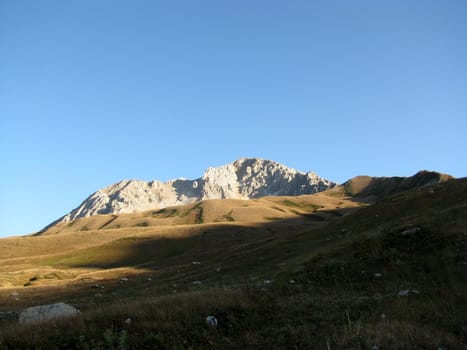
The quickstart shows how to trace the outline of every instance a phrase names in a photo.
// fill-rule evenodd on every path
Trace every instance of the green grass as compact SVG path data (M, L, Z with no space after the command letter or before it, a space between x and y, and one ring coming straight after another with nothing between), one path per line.
M286 200L279 202L285 206L297 208L308 211L316 211L323 207L322 206L310 203L297 202L289 200Z

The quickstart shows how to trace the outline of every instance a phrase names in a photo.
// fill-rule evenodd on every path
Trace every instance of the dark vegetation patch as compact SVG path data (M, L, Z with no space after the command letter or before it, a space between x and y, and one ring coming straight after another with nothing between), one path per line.
M157 211L154 211L150 214L154 217L161 218L167 218L174 217L178 215L178 210L174 208L168 209L170 208L164 208Z
M229 222L234 222L235 220L235 219L232 215L233 210L231 210L231 211L223 216L224 219Z
M289 200L286 200L279 202L285 206L297 208L307 211L316 211L324 207L322 206L310 203L297 202Z

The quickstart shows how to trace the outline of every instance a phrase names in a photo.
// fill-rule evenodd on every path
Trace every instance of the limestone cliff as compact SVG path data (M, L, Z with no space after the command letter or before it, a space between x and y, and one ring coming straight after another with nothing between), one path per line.
M273 161L254 158L243 158L229 164L215 168L208 168L202 177L194 180L178 179L165 182L156 181L126 180L117 183L97 191L90 196L79 206L61 218L56 222L70 221L79 218L102 214L113 214L128 213L156 209L208 199L221 199L225 198L244 199L250 199L265 196L274 196L287 195L291 196L316 193L334 187L336 184L328 180L321 178L313 172L303 173Z

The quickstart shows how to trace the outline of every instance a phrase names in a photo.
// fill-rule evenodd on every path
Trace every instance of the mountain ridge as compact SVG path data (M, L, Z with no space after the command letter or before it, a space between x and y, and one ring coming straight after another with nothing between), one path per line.
M299 195L317 193L336 186L337 184L331 181L320 177L314 172L301 172L274 161L257 158L241 158L233 162L219 167L208 167L201 177L193 180L181 178L170 180L163 182L156 180L149 181L137 180L123 180L98 190L85 199L79 206L49 225L44 229L58 223L72 221L79 218L104 214L118 214L165 208L170 206L186 204L208 199L252 199L266 196Z

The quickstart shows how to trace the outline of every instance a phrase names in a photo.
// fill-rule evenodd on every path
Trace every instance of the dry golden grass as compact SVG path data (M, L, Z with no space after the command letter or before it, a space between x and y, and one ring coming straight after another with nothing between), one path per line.
M21 292L21 298L13 303L19 307L27 305L29 300L36 300L34 296L40 295L45 287L56 288L55 294L62 289L74 290L74 285L92 284L101 281L117 280L122 276L137 275L153 271L155 267L169 270L175 266L185 268L206 254L211 254L210 259L221 260L225 249L230 250L248 251L265 240L269 240L273 237L286 236L302 230L320 226L339 217L342 210L353 210L359 207L359 203L343 197L334 197L321 194L296 197L270 197L254 200L210 200L199 203L131 214L95 216L53 226L40 235L0 239L0 291L4 293ZM10 307L8 302L2 306Z
M0 348L74 348L78 349L211 348L280 349L284 348L369 349L374 345L393 349L434 348L464 349L467 343L465 279L467 220L467 180L461 179L396 194L369 206L345 195L342 188L312 196L263 198L249 201L210 201L156 211L120 216L82 219L70 226L63 224L40 236L0 240L0 279L4 285L0 290L0 311L18 311L28 306L61 301L71 303L83 311L80 317L69 321L25 328L0 324ZM221 326L214 330L206 327L204 317L211 314L219 318ZM398 298L397 292L404 289L417 289L421 293L407 298ZM403 235L404 229L418 227L415 235ZM132 326L123 323L128 316L133 319ZM94 230L79 231L86 225Z

